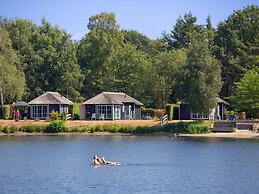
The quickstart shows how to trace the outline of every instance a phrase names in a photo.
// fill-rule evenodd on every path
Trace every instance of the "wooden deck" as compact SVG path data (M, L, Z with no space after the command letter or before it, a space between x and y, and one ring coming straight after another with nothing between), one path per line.
M239 120L235 121L215 121L214 123L214 127L210 130L213 132L234 132L236 129L241 130L252 130L256 128L258 124L258 121L248 120Z
M216 121L214 122L214 126L211 130L211 132L234 132L236 129L236 122L234 121Z

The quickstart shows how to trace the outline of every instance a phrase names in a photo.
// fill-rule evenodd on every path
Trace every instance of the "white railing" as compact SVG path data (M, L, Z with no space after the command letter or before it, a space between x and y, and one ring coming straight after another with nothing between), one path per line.
M166 121L168 120L168 115L167 114L163 116L163 118L162 116L158 125L161 126L163 126Z
M71 114L66 114L66 120L71 120Z

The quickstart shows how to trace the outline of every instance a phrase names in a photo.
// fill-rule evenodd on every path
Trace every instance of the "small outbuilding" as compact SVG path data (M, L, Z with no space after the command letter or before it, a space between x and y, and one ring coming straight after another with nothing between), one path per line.
M179 118L176 119L183 120L225 120L226 118L226 113L227 107L229 104L224 100L218 97L217 98L217 106L211 110L209 114L202 114L196 113L192 111L189 104L187 104L179 102L176 104L179 104Z
M110 92L103 92L98 95L84 102L80 107L80 119L83 120L136 120L140 120L141 118L141 106L143 106L143 104L137 100L124 93Z
M45 119L49 117L49 113L53 111L58 111L56 112L62 113L63 112L68 113L69 107L69 105L73 103L73 102L63 96L57 92L47 92L34 99L28 103L30 106L30 118L33 119L39 118L40 119Z

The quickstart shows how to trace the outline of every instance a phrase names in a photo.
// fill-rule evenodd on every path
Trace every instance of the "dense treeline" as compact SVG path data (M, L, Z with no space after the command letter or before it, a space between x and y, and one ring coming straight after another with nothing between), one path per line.
M146 106L161 108L167 103L173 103L180 100L191 104L192 108L198 112L204 112L215 106L217 96L226 97L235 96L239 89L235 83L239 82L247 72L259 66L259 8L255 6L249 6L241 10L236 11L223 22L219 23L216 29L212 28L210 16L205 25L197 25L197 19L191 12L180 16L170 32L156 40L152 40L137 31L120 29L114 13L103 13L90 17L87 27L89 31L80 41L73 41L68 33L61 29L52 25L43 18L40 26L30 21L22 19L11 20L0 17L0 90L6 103L21 99L29 101L45 91L57 91L75 101L80 102L103 91L113 91L124 92L142 101ZM258 87L255 91L255 96L259 100ZM253 108L258 109L258 102L255 102ZM234 97L230 99L238 99Z

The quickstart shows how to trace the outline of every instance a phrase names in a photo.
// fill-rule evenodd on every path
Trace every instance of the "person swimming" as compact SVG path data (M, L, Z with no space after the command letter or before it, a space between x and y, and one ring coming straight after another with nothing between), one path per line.
M96 155L94 155L93 158L93 164L96 165L105 165L110 164L115 165L119 165L122 163L117 162L113 162L105 160L105 158L103 157L101 158Z

